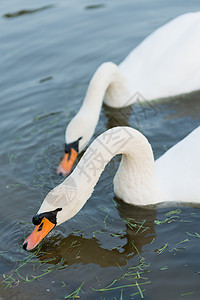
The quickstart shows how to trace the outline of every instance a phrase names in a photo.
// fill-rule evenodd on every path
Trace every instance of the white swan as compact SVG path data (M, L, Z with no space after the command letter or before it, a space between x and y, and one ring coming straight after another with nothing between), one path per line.
M73 217L83 206L91 195L97 182L107 163L117 154L122 154L121 162L117 172L114 178L114 191L116 195L127 203L138 205L149 205L167 201L200 202L200 126L184 139L169 150L154 163L154 159L152 149L146 138L138 131L132 128L126 127L116 127L106 131L97 138L88 148L72 174L46 196L38 212L33 218L33 222L36 226L34 232L24 241L24 248L28 250L33 249L54 226L62 223Z
M171 96L186 93L200 89L200 12L183 14L158 29L151 34L124 59L118 66L110 62L104 63L99 67L90 81L86 95L82 105L78 113L71 121L67 127L65 137L66 148L64 157L57 170L58 174L66 175L70 173L71 169L79 151L82 151L87 145L93 134L98 121L103 100L108 105L112 107L122 107L130 105L139 99L142 100L149 100Z

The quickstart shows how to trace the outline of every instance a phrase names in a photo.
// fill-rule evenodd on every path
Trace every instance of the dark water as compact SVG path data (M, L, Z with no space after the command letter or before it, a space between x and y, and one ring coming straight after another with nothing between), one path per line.
M71 220L61 225L46 238L42 244L42 248L31 257L21 249L22 242L32 230L31 218L38 209L46 193L62 180L54 173L63 153L65 126L77 111L84 96L89 80L96 69L102 62L110 60L118 64L141 40L158 27L181 13L199 10L200 6L197 1L111 1L107 2L75 1L10 1L0 2L0 123L1 146L0 151L0 194L0 259L1 281L5 280L5 276L12 276L6 282L13 282L10 288L0 290L1 299L63 299L82 286L72 297L78 296L82 299L166 299L200 299L200 269L199 250L200 246L199 207L176 205L172 207L163 206L147 209L130 206L114 198L112 187L113 176L118 166L119 157L114 158L102 175L93 195L81 211ZM143 107L137 106L121 110L112 110L104 105L94 137L106 129L116 125L129 125L142 131L150 139L156 158L200 124L200 91L190 95L169 99ZM113 290L96 291L107 287Z

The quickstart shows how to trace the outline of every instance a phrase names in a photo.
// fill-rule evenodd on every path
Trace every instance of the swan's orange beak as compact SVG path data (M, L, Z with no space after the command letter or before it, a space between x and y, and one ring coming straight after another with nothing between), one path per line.
M66 176L70 174L73 166L77 157L78 153L77 151L72 148L71 147L70 153L65 153L63 158L57 169L57 174L59 175Z
M55 224L50 221L46 218L44 217L39 225L35 226L35 228L34 230L28 237L24 242L23 244L23 248L26 250L31 250L35 248L40 242L55 226Z

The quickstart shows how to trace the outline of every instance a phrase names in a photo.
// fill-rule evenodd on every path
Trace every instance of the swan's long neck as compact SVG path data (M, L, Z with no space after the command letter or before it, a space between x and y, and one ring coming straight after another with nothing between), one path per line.
M104 100L106 104L112 107L118 107L127 106L126 101L127 103L131 96L127 82L125 78L120 71L118 66L110 62L106 62L101 65L97 70L90 81L86 95L81 109L85 110L85 109L89 110L94 109L99 115L102 104L103 100ZM103 99L105 95L105 100Z
M91 195L100 176L108 162L117 154L122 154L122 159L119 167L114 179L114 190L116 194L126 202L137 205L145 205L157 203L162 201L161 196L156 183L154 172L154 159L151 147L146 138L139 132L133 128L125 127L115 127L103 133L92 143L83 156L73 173L49 194L44 201L40 209L39 213L61 207L63 211L59 212L61 223L74 216L82 207Z
M198 176L199 156L199 146L198 141L200 130L200 126L188 136L168 151L159 159L154 164L154 159L151 147L147 140L141 133L134 129L129 127L115 127L103 133L92 143L83 156L73 173L58 186L49 193L43 202L37 214L63 208L58 214L58 224L62 223L71 218L79 211L91 195L100 176L108 162L117 154L122 154L120 165L114 179L114 190L116 195L128 203L138 205L150 205L166 201L186 201L199 202L199 195L200 193ZM188 153L192 154L188 159L187 155ZM187 165L183 164L185 158ZM154 169L156 165L156 177Z
M67 144L75 141L82 137L79 143L79 150L82 151L88 143L92 136L95 130L99 117L102 105L103 99L106 104L112 107L121 107L126 106L131 103L127 103L131 97L131 96L125 77L121 73L118 66L110 62L106 62L101 65L97 70L93 76L89 84L84 101L79 111L75 117L71 121L68 125L65 136L66 142Z

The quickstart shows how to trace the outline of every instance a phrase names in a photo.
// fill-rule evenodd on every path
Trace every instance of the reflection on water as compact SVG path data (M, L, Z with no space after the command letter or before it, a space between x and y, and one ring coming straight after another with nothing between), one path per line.
M145 299L159 300L173 298L175 294L177 299L182 299L182 295L189 292L195 295L193 299L198 299L199 292L198 275L200 268L199 260L195 260L199 251L199 233L196 233L196 225L199 221L199 206L175 205L169 208L166 204L157 208L141 208L129 205L116 199L118 215L125 225L125 229L114 219L115 226L119 231L114 232L110 223L106 230L99 232L95 231L92 238L85 237L86 227L63 238L61 234L54 234L43 242L40 252L36 253L37 261L32 255L18 271L21 277L16 272L14 275L16 288L2 291L5 300L17 293L26 295L29 289L34 288L33 281L24 285L24 293L21 289L23 276L31 280L35 280L39 287L34 296L29 295L29 299L33 300L36 294L42 293L41 299L59 299L58 294L63 300L63 295L68 295L84 282L83 294L78 294L84 299L100 299L98 290L106 290L100 295L108 297L119 297L122 288L118 290L120 286L124 286L124 297L128 299L132 293L137 295L136 299L140 299L136 283L140 285L142 291L145 295ZM103 234L103 240L110 239L110 245L114 244L113 239L117 240L115 248L104 247L104 243L100 242L100 238ZM110 294L105 288L114 288Z
M130 126L139 130L144 122L150 119L155 118L158 113L157 106L156 102L155 104L145 101L143 102L137 102L133 105L122 108L111 108L104 104L103 107L103 111L107 118L107 122L106 129L107 129L118 126Z
M57 259L53 261L54 265L61 261L65 264L70 265L77 264L75 263L88 264L93 263L102 267L117 266L115 265L125 266L130 258L136 255L142 255L142 248L153 241L156 236L154 228L155 224L154 222L156 218L156 210L152 209L142 208L129 205L121 201L116 199L118 203L117 207L120 216L126 225L126 229L117 233L105 232L98 233L109 235L111 240L113 237L119 239L120 241L119 245L114 248L116 249L106 249L102 248L100 243L96 237L97 233L90 239L86 238L82 236L83 232L79 232L79 234L69 234L65 239L58 235L49 238L47 245L42 247L42 251L52 253L50 254L39 255L40 260L47 260L53 256ZM122 242L124 246L119 246Z
M113 127L120 126L129 126L129 119L131 115L133 110L133 106L129 106L124 108L112 108L104 104L103 107L103 112L107 119L107 121L106 128L109 129Z
M165 101L161 101L164 103L162 104L166 104L165 110L169 111L168 116L166 116L166 119L170 120L175 119L189 118L194 119L199 119L200 113L200 91L198 91L188 94L181 95L177 97L170 98ZM170 110L172 110L171 114Z
M4 14L4 17L7 18L13 18L18 17L23 15L36 13L40 11L46 10L47 9L55 7L52 5L46 5L48 6L44 6L36 9L26 9L22 10L12 13L8 13Z

